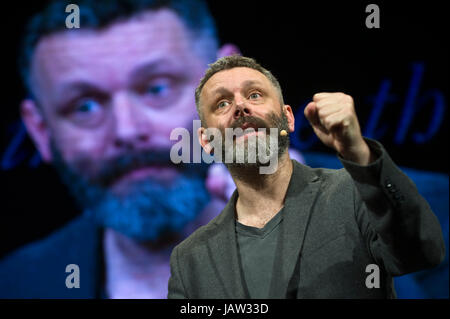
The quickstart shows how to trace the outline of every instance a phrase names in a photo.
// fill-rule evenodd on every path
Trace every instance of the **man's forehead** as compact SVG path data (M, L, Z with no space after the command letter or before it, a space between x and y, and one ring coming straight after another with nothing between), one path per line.
M56 33L44 38L39 42L34 55L33 64L41 68L56 67L60 68L58 72L79 68L85 66L90 67L93 60L97 62L99 66L116 66L118 59L122 65L128 61L137 63L139 59L145 59L152 55L177 55L184 54L188 49L188 41L186 35L186 30L182 22L174 12L166 9L156 11L148 11L130 19L113 24L103 30L78 29Z
M235 68L229 69L217 72L206 82L202 91L207 95L214 94L218 90L223 88L231 91L242 88L246 86L252 85L256 85L265 86L270 85L270 83L266 76L260 72L254 69L246 67L237 67Z

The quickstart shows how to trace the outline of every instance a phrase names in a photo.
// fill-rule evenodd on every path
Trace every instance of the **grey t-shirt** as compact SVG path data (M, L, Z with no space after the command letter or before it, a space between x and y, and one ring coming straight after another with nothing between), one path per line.
M280 228L279 226L283 218L282 209L262 228L258 228L244 225L236 221L236 230L238 249L240 256L241 265L244 278L250 297L256 299L265 299L269 298L269 292L273 275L274 260L277 249L278 237Z

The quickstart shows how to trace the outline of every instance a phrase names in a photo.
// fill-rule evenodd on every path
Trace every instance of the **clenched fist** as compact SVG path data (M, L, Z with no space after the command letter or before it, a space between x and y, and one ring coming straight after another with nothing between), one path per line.
M356 114L352 97L343 93L318 93L313 96L313 101L308 104L304 110L304 114L312 126L315 133L324 144L336 150L344 159L355 162L361 165L368 165L373 159L370 149L362 136L361 131Z

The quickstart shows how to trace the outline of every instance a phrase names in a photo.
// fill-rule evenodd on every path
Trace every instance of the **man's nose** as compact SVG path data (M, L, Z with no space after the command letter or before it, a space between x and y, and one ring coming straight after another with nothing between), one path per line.
M116 147L128 149L138 149L143 147L149 139L148 127L143 122L144 117L140 115L137 103L133 103L133 98L129 94L121 93L114 96L112 105L115 123L115 133L114 142Z
M234 119L245 116L250 116L252 112L251 111L251 110L243 99L237 99L236 101L236 105L235 110L233 114Z

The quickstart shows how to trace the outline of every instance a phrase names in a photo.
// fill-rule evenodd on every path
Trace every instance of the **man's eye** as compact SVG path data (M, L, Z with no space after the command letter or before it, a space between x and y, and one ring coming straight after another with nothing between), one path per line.
M152 84L147 88L146 93L157 97L162 97L167 96L170 90L170 84L167 82L169 81L163 81L156 83Z
M261 94L256 92L255 92L251 94L250 93L249 99L256 99L262 96L261 95Z
M99 98L100 102L95 99L91 98L85 98L75 103L67 115L70 120L75 124L81 127L92 127L98 125L100 125L105 116L105 109L102 105L102 100L103 99Z
M231 103L227 101L221 101L220 103L219 101L218 108L222 108L227 106Z
M98 102L94 100L86 100L84 101L83 101L76 106L75 111L78 113L84 113L84 114L97 112L100 111L101 106L100 106Z

